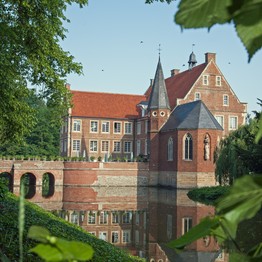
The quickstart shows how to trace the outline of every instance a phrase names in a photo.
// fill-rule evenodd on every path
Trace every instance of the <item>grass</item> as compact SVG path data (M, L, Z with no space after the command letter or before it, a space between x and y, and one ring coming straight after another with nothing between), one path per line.
M43 261L30 252L29 254L29 249L36 246L37 242L27 238L27 233L30 226L35 225L41 226L46 228L50 231L52 235L69 240L74 240L87 243L92 246L95 252L91 261L124 262L134 262L143 261L145 260L129 255L123 250L116 247L111 244L96 238L78 226L72 224L44 210L35 204L25 201L25 224L23 248L24 261L30 262L31 261ZM18 227L19 199L11 193L7 193L4 198L0 198L0 253L4 254L12 261L19 261L19 250Z

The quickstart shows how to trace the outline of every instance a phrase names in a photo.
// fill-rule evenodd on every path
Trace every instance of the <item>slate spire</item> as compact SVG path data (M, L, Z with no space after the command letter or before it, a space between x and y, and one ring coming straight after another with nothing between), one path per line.
M160 55L155 75L151 92L148 105L148 110L157 109L170 109L170 106L166 88L164 76L160 59Z

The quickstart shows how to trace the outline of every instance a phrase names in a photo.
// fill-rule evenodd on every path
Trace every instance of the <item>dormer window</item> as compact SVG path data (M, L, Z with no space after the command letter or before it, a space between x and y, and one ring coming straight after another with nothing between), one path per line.
M208 79L208 75L203 75L203 85L208 85L209 84Z

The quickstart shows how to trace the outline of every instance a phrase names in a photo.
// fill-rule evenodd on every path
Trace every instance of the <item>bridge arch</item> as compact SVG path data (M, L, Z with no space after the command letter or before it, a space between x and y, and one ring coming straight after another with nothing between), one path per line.
M0 179L4 179L6 182L6 184L10 192L13 192L13 177L11 173L7 172L3 172L1 173L0 174Z
M21 190L21 185L23 182L24 186L25 198L28 199L30 199L34 197L36 193L36 176L32 173L26 173L22 175L20 179L20 192Z
M47 172L43 174L42 179L42 197L47 198L52 197L54 195L55 187L55 178L53 174L48 172Z

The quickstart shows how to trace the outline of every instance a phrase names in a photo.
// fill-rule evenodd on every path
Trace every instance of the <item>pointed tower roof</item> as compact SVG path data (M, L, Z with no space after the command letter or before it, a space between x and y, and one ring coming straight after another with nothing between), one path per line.
M150 96L148 106L148 110L155 109L170 109L170 106L166 88L165 81L163 73L162 66L160 60L160 56L159 59L155 75L151 93Z
M193 102L188 103L177 106L170 116L169 120L167 122L162 129L162 131L167 131L177 129L212 129L223 130L223 129L212 114L201 100L198 100Z
M191 55L190 53L188 64L189 64L189 69L191 69L195 66L197 62L196 57L193 51L192 51Z

